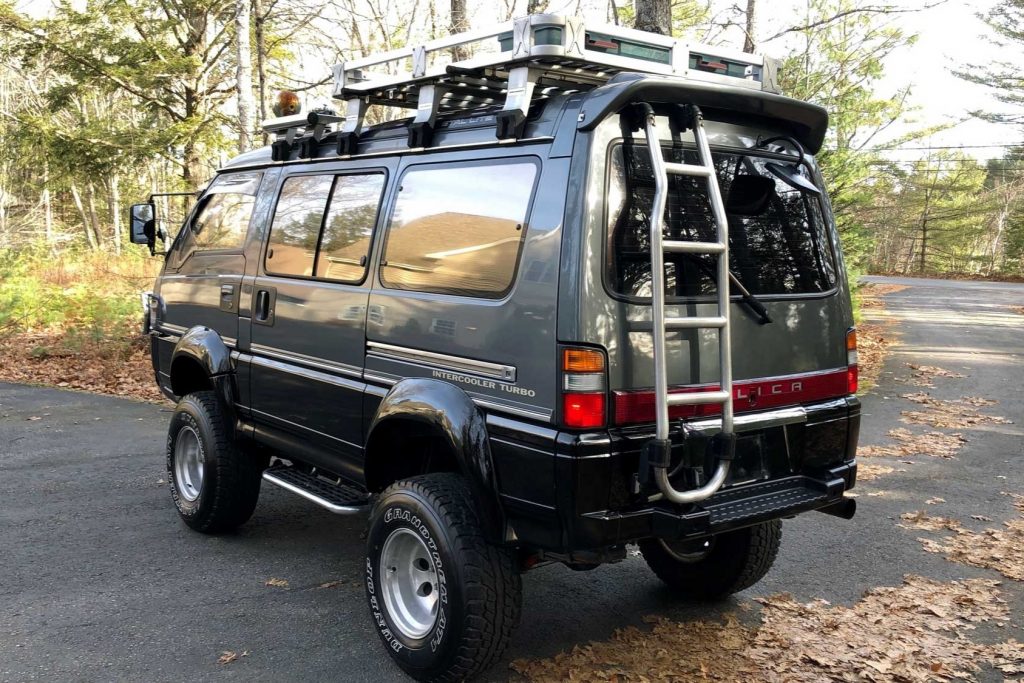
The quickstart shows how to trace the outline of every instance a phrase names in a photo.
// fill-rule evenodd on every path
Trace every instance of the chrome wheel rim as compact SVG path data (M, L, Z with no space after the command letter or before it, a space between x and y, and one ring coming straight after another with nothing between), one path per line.
M393 626L403 635L413 640L423 638L434 627L438 612L438 577L427 546L419 534L408 528L400 528L393 531L384 542L380 557L379 575L381 579L382 596Z
M191 502L197 499L201 493L204 474L204 454L199 436L191 426L185 426L179 431L175 442L174 453L174 471L178 492L185 500Z

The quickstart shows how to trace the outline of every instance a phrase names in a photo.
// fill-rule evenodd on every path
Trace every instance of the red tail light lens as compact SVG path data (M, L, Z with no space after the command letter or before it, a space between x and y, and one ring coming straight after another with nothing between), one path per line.
M600 428L606 426L606 365L604 352L598 349L579 347L567 347L562 350L562 389L563 393L562 420L565 426L572 428Z
M847 390L849 394L855 394L858 389L859 376L858 367L857 340L856 329L851 327L847 333L846 337L847 359L848 366L847 373Z
M565 393L563 397L563 418L566 426L576 428L592 428L603 427L605 423L605 393Z

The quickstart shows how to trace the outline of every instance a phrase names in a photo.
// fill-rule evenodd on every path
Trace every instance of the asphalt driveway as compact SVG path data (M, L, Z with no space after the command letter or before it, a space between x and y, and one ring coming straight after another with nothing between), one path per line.
M382 649L367 617L361 581L364 518L333 516L281 490L265 485L254 519L234 536L206 537L190 531L177 519L166 484L164 441L169 412L165 407L61 390L0 384L0 680L138 680L379 681L404 680ZM654 613L687 620L733 610L752 596L787 591L801 599L824 598L834 603L852 603L869 587L898 584L906 572L944 580L998 574L946 561L942 556L923 552L912 534L896 526L900 513L921 509L926 498L945 498L942 514L965 519L980 513L999 520L1014 513L1001 491L1024 492L1024 371L1023 285L914 280L906 290L888 295L886 316L902 332L902 345L892 353L878 386L864 400L863 443L883 443L905 402L907 362L935 364L967 376L936 384L935 397L985 396L1000 401L991 410L1014 421L971 431L969 443L956 460L917 458L915 465L858 488L860 510L852 522L813 513L785 523L783 547L775 568L761 584L714 610L675 602L637 556L584 574L550 566L525 574L523 622L505 659L547 656L592 639L607 639L617 626L642 625L641 617ZM1024 587L1007 580L1004 592L1017 616L1024 613ZM1024 638L1018 619L1000 637ZM234 662L217 663L225 650L240 655ZM491 678L505 680L511 673L501 664ZM287 580L287 586L266 585L271 578ZM885 496L869 497L863 492L885 489Z

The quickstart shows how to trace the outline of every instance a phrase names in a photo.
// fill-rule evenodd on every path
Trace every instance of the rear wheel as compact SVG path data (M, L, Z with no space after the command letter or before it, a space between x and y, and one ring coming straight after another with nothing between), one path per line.
M483 535L481 521L468 486L460 475L440 473L411 478L394 484L382 493L373 509L367 540L366 593L374 624L390 655L402 669L419 681L462 681L488 668L502 655L520 615L521 581L512 552L487 543Z
M174 503L184 522L193 529L206 533L230 531L247 521L251 516L257 503L263 466L266 459L253 456L239 449L234 441L231 428L219 397L213 391L202 391L187 395L180 400L172 416L168 434L167 451L167 466Z
M777 556L781 541L781 520L772 521L694 541L669 541L653 538L640 541L639 546L644 559L657 576L681 596L696 600L716 600L754 585L767 574Z

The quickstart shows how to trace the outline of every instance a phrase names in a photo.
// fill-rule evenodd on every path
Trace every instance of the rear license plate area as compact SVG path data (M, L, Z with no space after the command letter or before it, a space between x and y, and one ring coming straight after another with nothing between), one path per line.
M737 438L735 457L725 484L734 485L764 480L769 477L766 462L766 450L765 437L763 433L747 435L740 434Z

